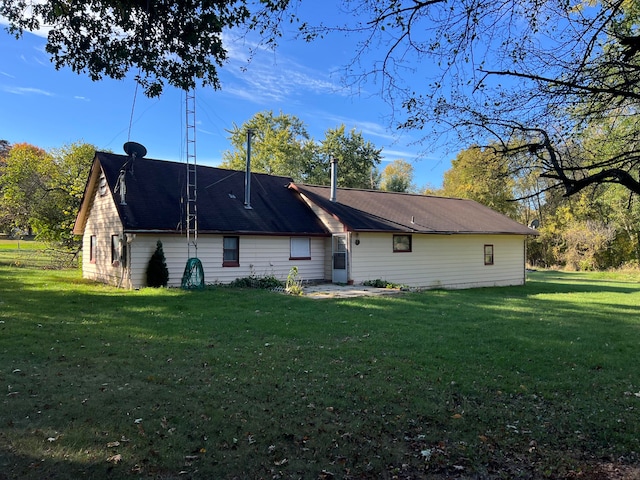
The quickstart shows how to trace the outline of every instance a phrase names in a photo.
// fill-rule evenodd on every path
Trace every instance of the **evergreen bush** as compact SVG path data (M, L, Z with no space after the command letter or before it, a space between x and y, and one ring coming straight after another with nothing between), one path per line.
M157 242L156 249L149 261L146 274L147 286L156 288L168 286L169 274L164 253L163 250L162 243L159 239Z

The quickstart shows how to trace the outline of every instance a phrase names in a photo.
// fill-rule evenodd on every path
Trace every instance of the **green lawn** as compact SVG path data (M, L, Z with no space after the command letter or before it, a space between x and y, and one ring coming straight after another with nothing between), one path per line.
M73 267L78 265L78 258L71 252L60 249L54 248L46 243L32 240L4 239L0 239L0 267L7 266L21 268L56 269Z
M39 270L0 265L0 479L147 478L169 479L296 478L562 478L591 479L610 462L639 474L640 348L640 286L637 276L535 272L524 287L410 293L392 297L320 300L255 290L219 288L202 291L156 290L124 291L83 281L77 270Z

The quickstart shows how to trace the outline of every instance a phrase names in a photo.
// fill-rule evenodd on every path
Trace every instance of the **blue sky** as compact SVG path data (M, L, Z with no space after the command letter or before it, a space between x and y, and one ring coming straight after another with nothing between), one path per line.
M276 51L260 51L247 66L246 59L248 49L245 41L229 39L226 45L231 60L220 71L222 90L199 87L196 92L197 160L199 164L216 166L220 162L224 151L231 148L227 130L248 120L257 112L270 110L298 116L306 125L309 133L317 142L322 139L326 130L344 124L348 130L354 128L384 152L381 170L392 160L403 159L414 164L414 183L420 186L440 186L443 172L450 168L451 154L424 153L425 146L415 143L420 137L420 132L406 132L401 135L389 126L391 109L379 96L380 85L369 84L357 95L341 85L341 68L352 59L356 39L333 37L308 44L301 41L283 40ZM0 33L0 138L13 143L26 142L48 150L79 141L94 144L97 148L122 153L122 145L129 140L145 144L150 158L185 161L185 135L184 92L167 87L161 98L147 99L131 78L120 81L108 79L93 83L86 75L75 74L69 69L55 70L44 49L45 37L27 33L18 41L2 29Z

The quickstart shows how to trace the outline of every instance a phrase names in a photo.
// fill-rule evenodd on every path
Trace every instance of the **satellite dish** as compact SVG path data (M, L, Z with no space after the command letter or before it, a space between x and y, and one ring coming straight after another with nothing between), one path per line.
M123 146L124 151L131 157L142 158L147 154L147 149L141 144L134 142L126 142Z
M530 224L530 227L534 229L537 229L539 227L540 223L541 222L537 219L533 219Z

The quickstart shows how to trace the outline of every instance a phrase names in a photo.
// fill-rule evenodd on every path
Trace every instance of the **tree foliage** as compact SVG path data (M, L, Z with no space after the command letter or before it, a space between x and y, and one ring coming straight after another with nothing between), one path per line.
M379 181L378 168L381 150L376 148L370 141L365 140L361 132L353 130L347 133L344 125L326 131L323 141L316 142L308 135L305 124L296 116L285 114L274 115L271 111L258 113L240 126L235 125L231 131L230 141L235 149L224 152L222 167L241 170L246 167L247 144L247 130L252 130L251 157L251 171L291 177L295 181L323 185L330 184L330 158L338 159L338 183L340 187L361 188L377 188Z
M48 190L49 180L54 169L53 159L44 150L25 143L14 145L7 154L0 176L0 191L2 195L2 203L0 204L2 224L6 230L31 231L33 219L37 216L39 207Z
M315 145L307 132L306 127L300 119L292 115L281 113L275 116L272 111L258 112L241 126L234 125L230 133L229 139L234 149L223 153L222 167L239 170L244 170L246 165L247 149L247 131L252 130L251 149L251 165L252 171L277 175L290 176L296 181L303 180L315 154Z
M517 206L514 201L514 180L501 158L490 148L481 148L477 146L461 151L452 162L452 167L444 175L442 189L436 193L448 197L472 199L493 209L517 219Z
M264 44L274 45L280 34L280 24L286 17L289 0L204 0L151 1L129 0L104 0L52 2L26 2L22 0L7 0L0 3L0 13L10 21L8 31L18 38L26 31L35 31L45 26L49 29L46 50L51 56L56 68L67 67L78 73L86 73L93 81L106 77L121 79L132 69L136 74L136 79L144 88L148 96L159 96L166 83L181 89L192 89L197 82L219 88L218 70L227 61L227 51L223 43L223 33L233 30L247 31L252 30L259 32Z
M380 189L382 190L394 192L411 192L414 188L413 183L414 169L412 164L402 159L397 159L386 166L383 170L380 177Z
M5 164L0 167L0 193L2 200L0 207L1 222L5 230L33 231L42 240L62 243L67 246L76 245L71 231L79 208L95 150L92 145L77 143L47 152L40 148L25 143L12 146L5 160Z
M147 286L155 288L166 287L169 280L169 273L163 248L162 242L158 240L156 245L156 249L150 258L147 266L146 275Z
M330 179L328 172L330 171L330 158L338 159L338 186L344 188L354 188L377 189L380 181L378 167L381 161L381 149L377 149L370 141L366 141L361 133L353 129L348 133L345 132L345 124L336 128L327 130L320 146L319 150L322 155L322 164L324 168L318 170L327 172L326 181L319 184L326 184Z

